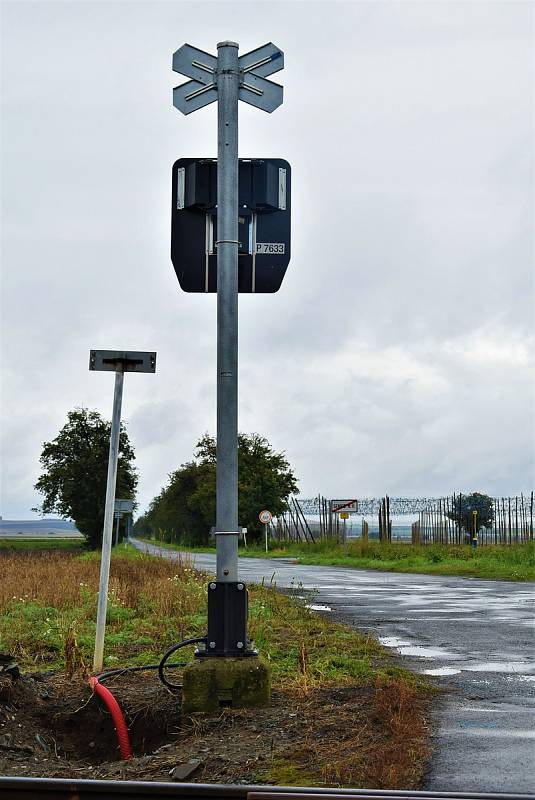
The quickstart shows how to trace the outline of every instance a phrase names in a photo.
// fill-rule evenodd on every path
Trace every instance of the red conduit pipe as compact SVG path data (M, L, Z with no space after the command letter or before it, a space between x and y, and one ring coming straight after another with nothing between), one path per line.
M128 730L120 707L112 693L104 686L100 684L97 677L93 676L89 678L89 685L95 693L99 696L106 706L110 713L114 724L120 749L121 759L126 760L131 759L133 755L129 739Z

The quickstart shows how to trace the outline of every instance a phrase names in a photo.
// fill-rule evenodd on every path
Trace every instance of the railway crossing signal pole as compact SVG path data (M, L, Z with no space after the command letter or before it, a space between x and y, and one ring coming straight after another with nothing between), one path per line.
M236 582L238 578L238 462L237 457L238 437L238 383L237 379L238 361L238 114L239 79L238 45L232 42L223 42L218 45L217 87L218 93L218 166L217 189L218 218L217 264L217 429L216 506L216 536L217 580L221 582Z
M217 584L236 584L238 580L238 379L238 183L238 101L242 100L270 113L282 103L283 89L265 77L283 68L283 53L271 42L239 58L237 42L225 41L217 45L217 57L186 44L177 50L173 57L173 70L192 79L173 90L173 104L185 115L217 100L218 104L217 219L217 414L216 538ZM214 633L222 635L222 643L211 637L206 650L214 655L224 653L244 654L248 651L245 628L234 643L222 630ZM209 607L209 630L211 621Z
M238 100L244 101L270 113L282 103L283 87L264 78L283 68L283 54L271 42L239 58L237 42L224 41L217 44L217 57L186 44L173 53L173 70L190 78L188 82L175 88L173 92L173 103L182 113L187 114L217 100L218 110L217 213L217 410L216 525L217 580L208 586L208 634L205 654L199 651L198 656L255 656L247 637L247 595L244 584L238 580L238 274L239 241L238 236ZM188 701L188 677L184 674L184 700L191 710L202 707L195 698ZM239 697L234 697L229 704L241 703ZM217 699L213 697L205 704L216 703Z

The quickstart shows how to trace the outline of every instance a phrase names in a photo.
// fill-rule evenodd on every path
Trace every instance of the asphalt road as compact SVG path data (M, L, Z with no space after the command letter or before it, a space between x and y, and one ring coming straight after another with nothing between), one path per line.
M398 652L405 666L434 677L439 686L447 690L435 709L434 751L425 784L426 789L439 791L535 793L535 704L534 617L535 593L533 584L402 573L385 573L367 570L297 565L288 559L262 559L240 558L240 578L250 582L275 580L278 586L315 590L313 606L379 638L382 643ZM198 569L215 570L215 555L195 553L192 557ZM136 546L171 558L177 553L133 540Z

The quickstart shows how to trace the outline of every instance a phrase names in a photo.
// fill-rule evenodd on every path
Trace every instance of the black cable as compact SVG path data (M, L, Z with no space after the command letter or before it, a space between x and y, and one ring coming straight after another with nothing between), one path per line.
M135 666L120 668L104 672L96 675L97 679L101 683L111 677L128 673L154 670L158 670L158 674L161 681L170 689L181 689L182 685L167 681L163 673L164 668L169 669L173 669L185 666L190 662L178 662L165 667L166 662L171 655L179 649L188 645L206 642L206 637L197 637L185 640L174 645L170 648L166 652L158 664Z
M165 678L164 672L165 664L170 656L179 649L185 646L202 642L207 643L207 637L198 637L194 638L188 639L174 645L165 652L158 666L158 675L162 683L171 690L182 689L182 684L172 683Z
M102 683L109 678L127 673L153 670L157 670L159 667L159 663L157 664L146 665L127 667L119 668L96 675L97 679ZM178 662L169 666L166 668L171 669L184 666L190 662Z

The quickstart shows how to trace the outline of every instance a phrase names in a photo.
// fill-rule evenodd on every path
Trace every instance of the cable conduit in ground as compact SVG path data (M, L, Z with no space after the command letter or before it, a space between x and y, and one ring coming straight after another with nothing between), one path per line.
M112 693L106 687L99 683L98 677L89 677L89 685L93 691L103 702L110 713L114 724L118 740L121 758L123 760L130 760L133 756L127 728L121 708Z

